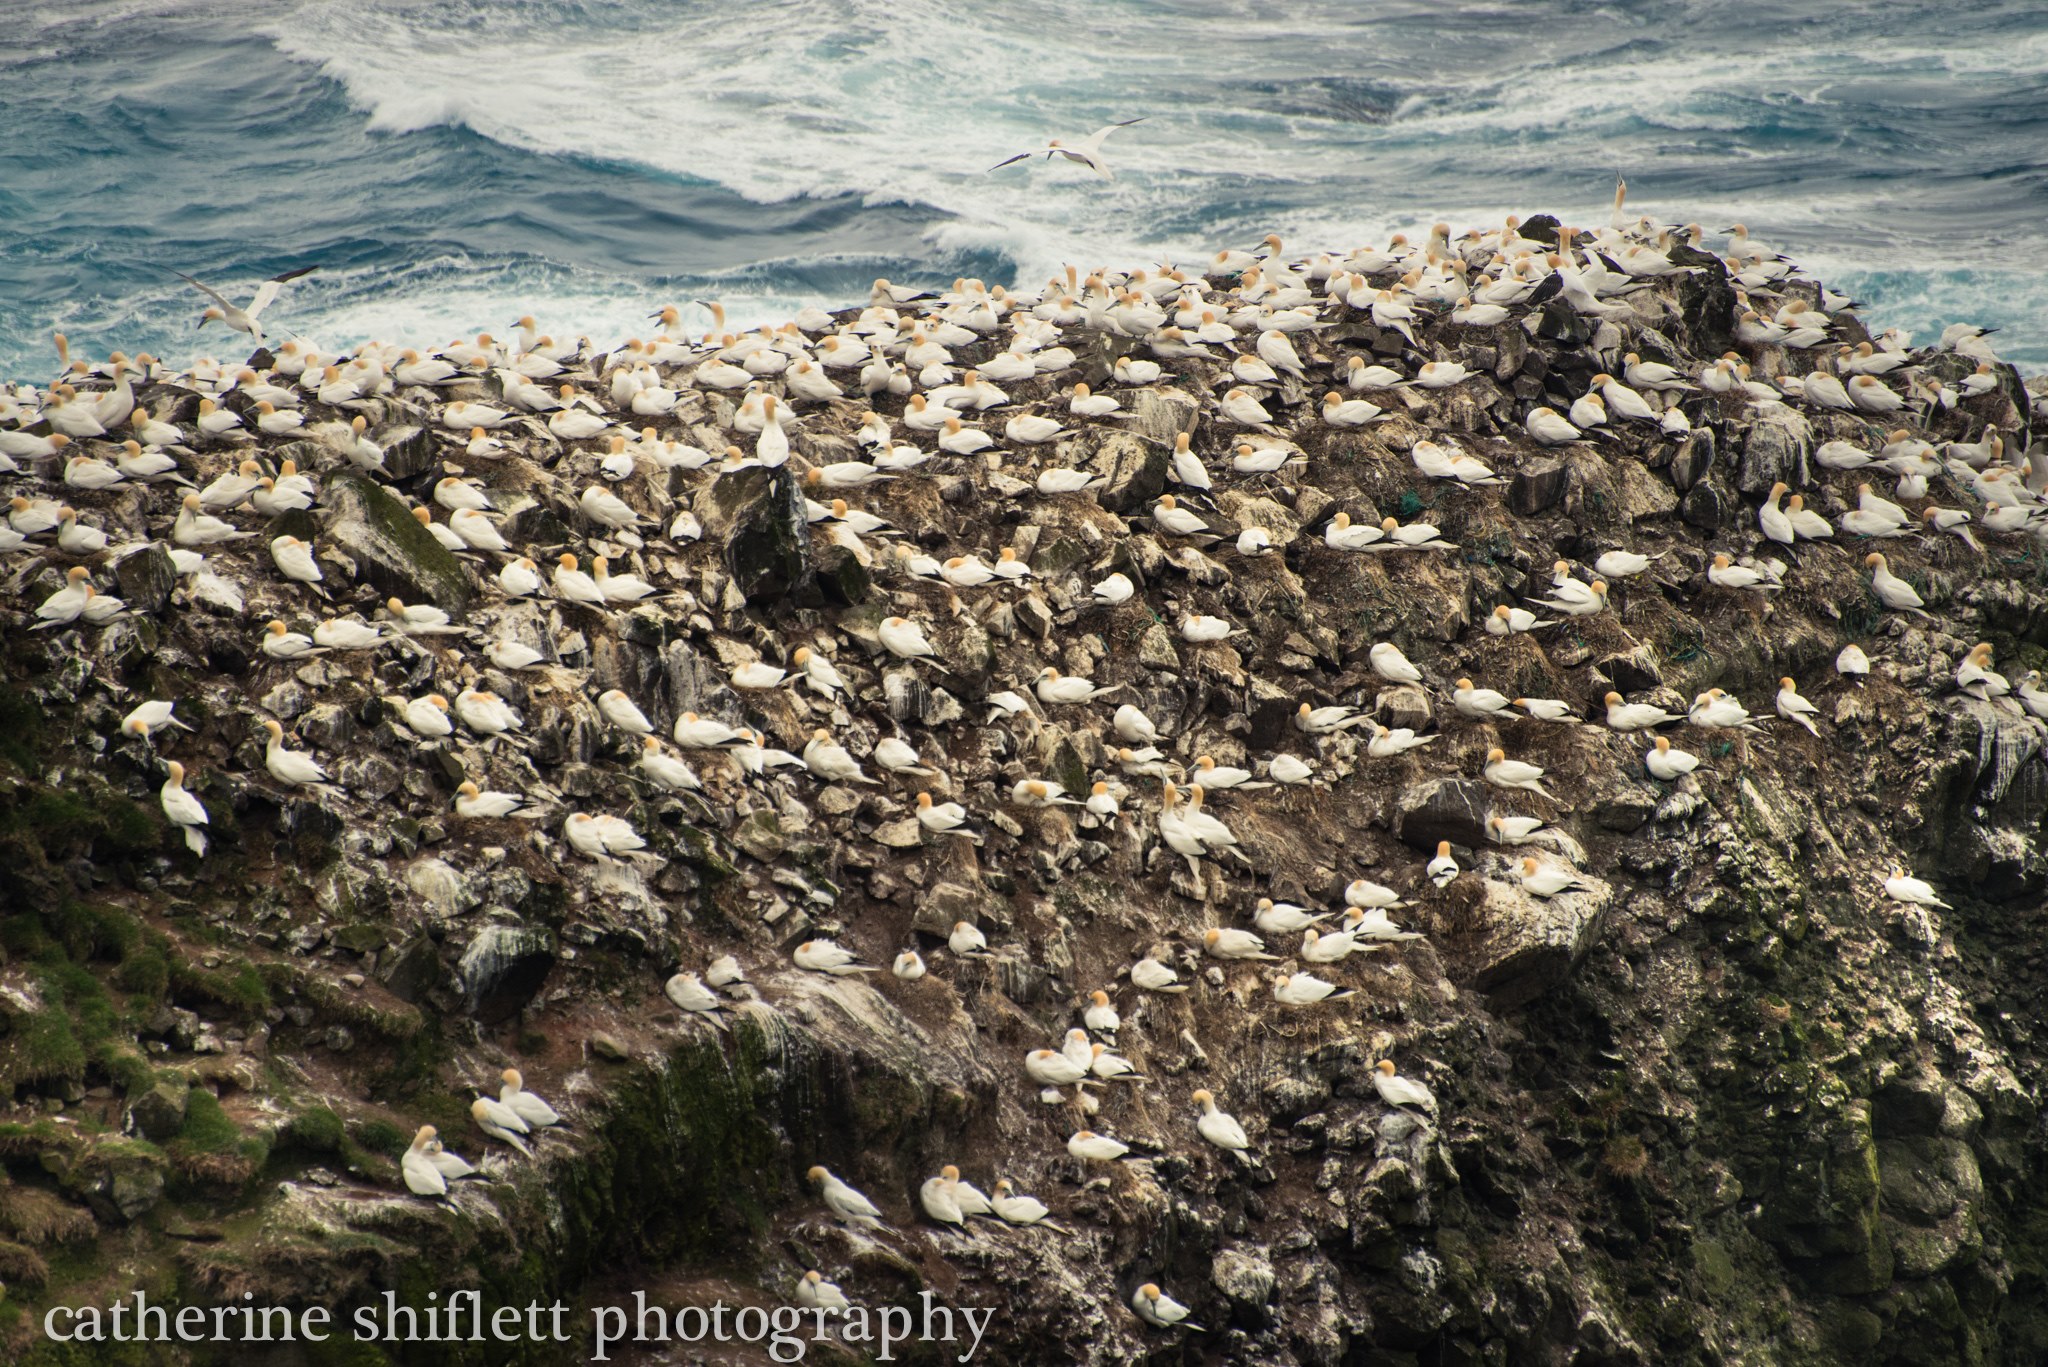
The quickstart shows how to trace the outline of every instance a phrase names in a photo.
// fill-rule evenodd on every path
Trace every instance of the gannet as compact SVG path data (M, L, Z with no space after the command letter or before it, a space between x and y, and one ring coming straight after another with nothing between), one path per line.
M1367 724L1373 734L1367 745L1367 753L1374 758L1389 758L1433 743L1439 738L1435 735L1418 736L1411 728L1389 728L1368 719Z
M517 713L495 693L466 688L454 699L453 705L456 716L471 730L487 738L517 729L521 726L521 720Z
M329 780L323 768L307 754L286 749L283 743L283 728L277 721L266 719L261 723L268 736L265 758L266 769L275 778L290 787L326 784Z
M1049 467L1041 471L1035 484L1039 493L1050 496L1078 493L1105 481L1102 476L1084 470Z
M1040 1049L1027 1053L1024 1063L1025 1072L1032 1080L1050 1088L1071 1085L1090 1075L1088 1063L1076 1060L1059 1051Z
M1131 745L1154 745L1161 739L1161 734L1151 720L1143 711L1133 704L1126 703L1118 706L1112 718L1113 728L1122 740Z
M1891 573L1882 554L1872 552L1865 557L1865 564L1872 569L1872 590L1885 606L1892 609L1917 612L1924 617L1924 602L1910 584Z
M814 730L802 753L805 765L812 773L828 782L848 782L874 784L876 780L867 775L844 747L833 741L829 730L821 727Z
M645 842L629 823L615 816L574 812L568 817L564 829L564 836L572 847L601 864L610 864L614 855L630 855L645 849Z
M170 761L167 766L168 776L160 791L160 803L167 820L180 829L189 850L196 856L204 856L207 848L206 834L201 828L209 824L209 817L203 805L183 787L185 768L180 762Z
M200 495L188 493L182 501L181 510L174 523L172 539L179 546L211 545L252 537L254 533L237 531L232 525L201 510Z
M1842 677L1860 681L1870 673L1870 662L1868 657L1860 647L1852 642L1844 646L1835 659L1835 671Z
M1423 938L1419 932L1402 931L1390 921L1384 908L1375 907L1367 909L1354 907L1347 911L1341 929L1357 939L1378 942L1402 942Z
M1013 1184L1007 1179L999 1179L994 1185L989 1201L993 1213L1006 1223L1018 1226L1032 1226L1046 1222L1051 1211L1040 1202L1027 1195L1015 1195ZM1048 1223L1047 1228L1056 1228Z
M966 1217L954 1195L953 1184L943 1173L939 1176L930 1178L921 1184L919 1191L919 1203L927 1217L940 1224L964 1228L966 1224Z
M1686 751L1675 749L1667 738L1657 737L1653 749L1645 755L1645 767L1656 778L1666 781L1674 781L1694 771L1699 763L1698 758Z
M926 976L927 968L921 956L914 950L906 949L892 961L891 974L899 980L907 982L916 981Z
M1198 1332L1206 1332L1202 1326L1188 1321L1190 1309L1166 1295L1156 1283L1145 1283L1134 1292L1131 1301L1132 1308L1141 1320L1154 1327L1166 1329L1181 1327Z
M843 1223L876 1228L884 1227L881 1213L867 1197L838 1178L823 1166L812 1166L807 1173L808 1180L819 1185L821 1198L834 1215Z
M1750 712L1737 700L1716 687L1697 695L1688 713L1688 718L1694 725L1707 729L1739 729L1752 732L1761 731L1752 722Z
M1354 952L1368 952L1378 946L1362 946L1353 933L1344 929L1329 931L1310 927L1302 930L1299 951L1301 958L1311 964L1338 963Z
M447 1180L451 1182L480 1175L476 1168L458 1155L446 1151L438 1136L438 1130L434 1130L423 1150L432 1166Z
M1241 1124L1233 1117L1217 1108L1211 1092L1206 1089L1196 1089L1191 1098L1201 1107L1202 1113L1197 1122L1197 1131L1210 1143L1227 1151L1241 1152L1249 1149L1250 1142Z
M612 724L633 735L648 736L655 728L628 695L615 687L600 694L596 701L599 710Z
M1301 785L1311 782L1314 771L1311 765L1291 754L1283 753L1274 757L1268 764L1268 774L1275 782L1288 785Z
M1581 591L1572 590L1554 591L1553 597L1536 599L1539 604L1570 616L1581 616L1597 614L1607 607L1607 586L1603 581L1595 580Z
M290 631L282 621L273 620L267 624L261 643L261 648L264 654L273 658L288 660L299 659L325 653L325 648L317 646L311 637Z
M1105 125L1079 141L1067 143L1059 139L1051 139L1042 150L1047 161L1056 155L1087 167L1104 180L1114 180L1113 174L1099 156L1104 140L1117 129L1144 121L1142 116ZM991 167L990 171L997 170L1038 155L1040 151L1036 149L1009 157Z
M1488 751L1482 772L1487 781L1500 788L1530 791L1551 800L1556 800L1539 784L1544 772L1541 767L1521 761L1507 759L1504 751L1497 747Z
M1277 974L1271 978L1274 998L1283 1004L1293 1006L1309 1006L1328 1000L1341 1000L1356 994L1356 989L1339 989L1335 985L1306 972L1297 972L1291 975Z
M777 688L788 676L787 671L756 660L747 662L733 670L729 677L733 688L744 691L763 691Z
M1435 1098L1428 1087L1399 1075L1393 1062L1385 1059L1378 1062L1372 1078L1376 1090L1385 1103L1394 1106L1410 1106L1433 1112L1436 1108Z
M1528 844L1545 823L1540 818L1517 816L1492 815L1488 818L1488 837L1497 843L1516 845Z
M981 1215L992 1217L996 1215L990 1198L969 1181L963 1178L958 1167L952 1164L942 1166L941 1175L950 1185L950 1191L963 1214L969 1216Z
M1049 704L1074 704L1085 703L1120 689L1122 684L1099 688L1090 680L1073 676L1063 676L1055 667L1047 666L1039 674L1035 690L1040 701Z
M419 1127L413 1141L402 1156L401 1169L402 1180L410 1191L423 1197L442 1198L447 1197L447 1180L429 1157L425 1147L434 1139L437 1132L432 1125Z
M1451 842L1447 840L1438 841L1436 856L1428 862L1425 872L1430 881L1440 889L1447 886L1458 877L1461 871L1451 851Z
M1345 892L1346 905L1352 908L1384 910L1402 905L1401 898L1392 890L1371 880L1359 878L1347 885Z
M119 730L124 734L137 734L147 740L155 731L168 725L189 731L195 729L176 719L172 714L174 702L161 700L150 700L140 704L124 717Z
M1546 627L1558 625L1556 620L1542 620L1528 610L1504 604L1496 607L1484 623L1485 630L1490 634L1503 636L1527 632Z
M924 765L915 748L899 738L891 736L878 739L872 749L872 756L881 767L890 772L920 777L933 777L937 771Z
M1539 443L1546 446L1564 445L1577 440L1583 435L1580 429L1548 407L1540 406L1531 409L1524 421L1525 430Z
M1939 898L1932 886L1923 880L1907 875L1902 868L1895 867L1883 885L1886 896L1896 901L1930 908L1951 909L1949 904Z
M808 941L798 946L793 957L798 967L835 976L845 976L879 971L876 967L858 963L854 955L831 940L821 938Z
M441 694L429 694L420 698L405 701L400 711L405 727L420 739L438 739L453 734L453 725L448 715L449 701Z
M1146 1080L1129 1060L1111 1053L1106 1045L1099 1043L1089 1045L1090 1061L1089 1070L1092 1076L1103 1081L1119 1080L1137 1082Z
M852 1305L838 1285L825 1279L819 1271L813 1269L805 1272L798 1281L792 1298L795 1304L804 1308L843 1311L852 1310Z
M1131 1152L1128 1146L1107 1136L1083 1129L1072 1135L1067 1143L1067 1150L1073 1156L1085 1162L1113 1162Z
M48 596L36 609L37 624L33 629L39 630L70 624L82 615L92 589L89 580L91 571L83 566L72 566L66 573L66 584Z
M1327 735L1369 723L1372 718L1349 707L1335 705L1316 708L1304 701L1297 709L1294 718L1295 727L1307 735Z
M488 1097L479 1097L471 1103L470 1111L473 1121L483 1133L510 1145L530 1158L533 1154L523 1137L531 1132L525 1121L508 1107Z
M934 658L937 652L926 637L922 627L900 616L893 616L883 620L876 631L880 641L891 654L904 659Z
M1604 697L1607 725L1615 731L1626 732L1648 729L1682 720L1680 716L1655 705L1646 703L1628 704L1619 691L1610 691Z
M1355 390L1388 389L1403 383L1404 377L1399 372L1379 364L1368 364L1363 356L1354 355L1348 359L1346 380L1348 387Z
M948 937L948 948L956 957L987 956L987 940L979 928L964 920L954 922Z
M1481 720L1502 713L1511 706L1511 700L1496 690L1476 688L1468 677L1456 680L1453 702L1455 707L1462 715Z
M804 671L806 682L814 692L828 699L848 691L848 685L830 660L807 647L798 647L791 657L792 664Z
M536 815L521 810L522 800L514 794L491 791L481 791L474 782L466 780L458 786L454 807L458 815L470 819L486 819L520 815Z
M220 321L229 329L247 334L259 344L266 338L260 324L260 316L276 298L283 285L316 270L317 266L307 266L269 278L259 285L246 308L237 307L216 290L184 272L171 271L216 302L204 310L198 326L203 327L207 321Z
M1422 675L1397 647L1390 643L1382 642L1372 646L1368 653L1369 664L1375 673L1380 677L1396 683L1419 684L1423 682Z
M1148 956L1139 960L1132 968L1130 978L1133 985L1147 991L1163 993L1180 993L1188 990L1188 984L1180 983L1176 971L1155 958Z
M1800 725L1817 737L1819 733L1811 718L1819 712L1818 708L1797 693L1795 681L1788 676L1780 679L1780 688L1776 696L1776 709L1779 715Z
M1332 390L1325 393L1321 407L1322 420L1329 426L1343 428L1361 427L1371 422L1383 412L1380 406L1364 399L1347 399L1338 391Z
M290 535L274 538L269 544L271 556L279 571L288 579L311 584L322 582L323 575L313 555L311 546Z
M965 808L956 802L934 803L930 793L917 793L915 813L919 826L935 834L954 834L978 843L980 839L975 833L964 828L968 818Z
M1087 1029L1096 1033L1114 1037L1121 1027L1121 1019L1107 992L1099 989L1090 993L1090 1004L1083 1013L1083 1022Z
M1992 647L1989 643L1980 643L1971 649L1956 670L1955 680L1958 690L1981 700L1988 700L2006 696L2011 692L2011 685L2005 677L1991 669Z
M1366 524L1354 525L1348 513L1339 510L1326 527L1324 535L1325 544L1334 550L1361 551L1370 548L1386 535L1380 526Z
M1523 889L1537 898L1547 899L1565 890L1583 886L1575 873L1570 870L1553 865L1547 865L1532 857L1524 857L1520 867L1520 882Z
M1980 554L1983 549L1970 530L1971 515L1966 511L1929 506L1922 509L1921 518L1931 530L1946 532L1957 537ZM1901 480L1901 492L1904 497L1905 481ZM1911 496L1925 496L1924 487L1919 494Z
M1174 495L1166 494L1156 499L1150 517L1158 529L1172 535L1201 538L1216 538L1222 534L1206 520L1180 505Z
M487 658L499 668L511 671L526 670L545 662L545 656L540 652L520 642L504 639L494 639L486 648Z

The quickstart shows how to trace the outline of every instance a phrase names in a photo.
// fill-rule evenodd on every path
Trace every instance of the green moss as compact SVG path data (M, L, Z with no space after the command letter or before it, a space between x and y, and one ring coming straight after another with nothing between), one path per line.
M174 960L169 965L170 984L176 996L182 999L196 998L248 1017L258 1015L270 1005L270 993L263 976L255 966L244 960L229 961L212 970L188 961Z
M124 1096L137 1096L155 1083L156 1073L149 1061L122 1041L107 1041L95 1052L93 1063Z
M217 1099L203 1088L194 1087L189 1094L184 1124L168 1146L173 1152L186 1154L231 1152L238 1148L243 1138L242 1132L225 1113Z
M168 962L162 951L152 944L134 950L123 958L113 977L115 984L122 989L152 1001L161 1000L169 990L170 972Z
M390 1122L379 1119L373 1119L361 1123L352 1130L354 1140L368 1151L396 1159L403 1153L411 1138Z
M316 1106L297 1111L280 1131L280 1141L308 1152L327 1154L340 1152L347 1138L345 1127L339 1116L330 1107Z

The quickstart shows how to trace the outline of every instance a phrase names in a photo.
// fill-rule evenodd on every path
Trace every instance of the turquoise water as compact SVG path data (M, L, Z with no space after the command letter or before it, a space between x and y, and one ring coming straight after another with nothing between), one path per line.
M1039 279L1063 264L1188 259L1274 231L1305 246L1353 246L1444 217L1458 225L1547 210L1604 223L1615 174L1627 174L1636 210L1718 229L1736 220L1858 295L1876 320L1931 335L1950 320L1996 323L2006 355L2048 368L2048 6L2037 4L1470 4L1061 0L1011 5L805 0L715 6L694 0L311 1L270 5L186 0L54 6L19 17L0 51L0 378L42 379L54 368L53 327L87 350L142 347L185 362L222 337L191 330L204 301L168 271L181 268L239 295L277 270L318 263L275 307L274 321L331 348L368 337L437 342L538 314L544 327L615 340L645 328L652 305L717 296L744 322L863 297L870 280ZM1038 160L991 175L984 168L1017 150L1142 114L1108 142L1116 182Z

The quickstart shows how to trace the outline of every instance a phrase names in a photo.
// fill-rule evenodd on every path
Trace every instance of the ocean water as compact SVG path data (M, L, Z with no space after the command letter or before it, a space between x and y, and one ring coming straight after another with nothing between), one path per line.
M718 298L744 323L862 299L875 275L916 282L1043 280L1065 263L1126 265L1196 257L1276 231L1304 248L1357 246L1443 218L1461 227L1544 210L1598 225L1621 173L1635 211L1718 229L1737 221L1865 302L1869 318L1929 337L1950 320L1997 325L2006 356L2048 369L2048 4L2033 0L1590 3L1586 0L1263 0L919 0L435 0L98 0L0 4L0 378L47 379L53 328L87 351L145 348L178 363L227 345L219 329L192 330L205 300L169 272L183 269L240 297L278 270L318 264L275 305L270 321L333 349L369 337L438 343L536 314L545 330L614 341L644 331L656 305ZM1008 154L1142 115L1108 142L1112 184L1062 161L985 170Z

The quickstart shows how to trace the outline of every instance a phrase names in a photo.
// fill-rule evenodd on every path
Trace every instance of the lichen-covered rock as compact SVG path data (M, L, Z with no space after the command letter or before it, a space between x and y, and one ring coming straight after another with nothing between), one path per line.
M715 512L715 534L723 539L726 568L738 592L750 603L766 604L787 596L804 582L811 567L811 550L801 491L787 466L769 469L756 466L713 484L711 504ZM714 534L714 525L707 522L707 535Z
M351 557L358 576L383 595L398 597L410 604L428 603L453 613L467 606L475 590L469 572L423 528L387 489L353 470L337 469L327 475L321 489L326 512L323 540Z

